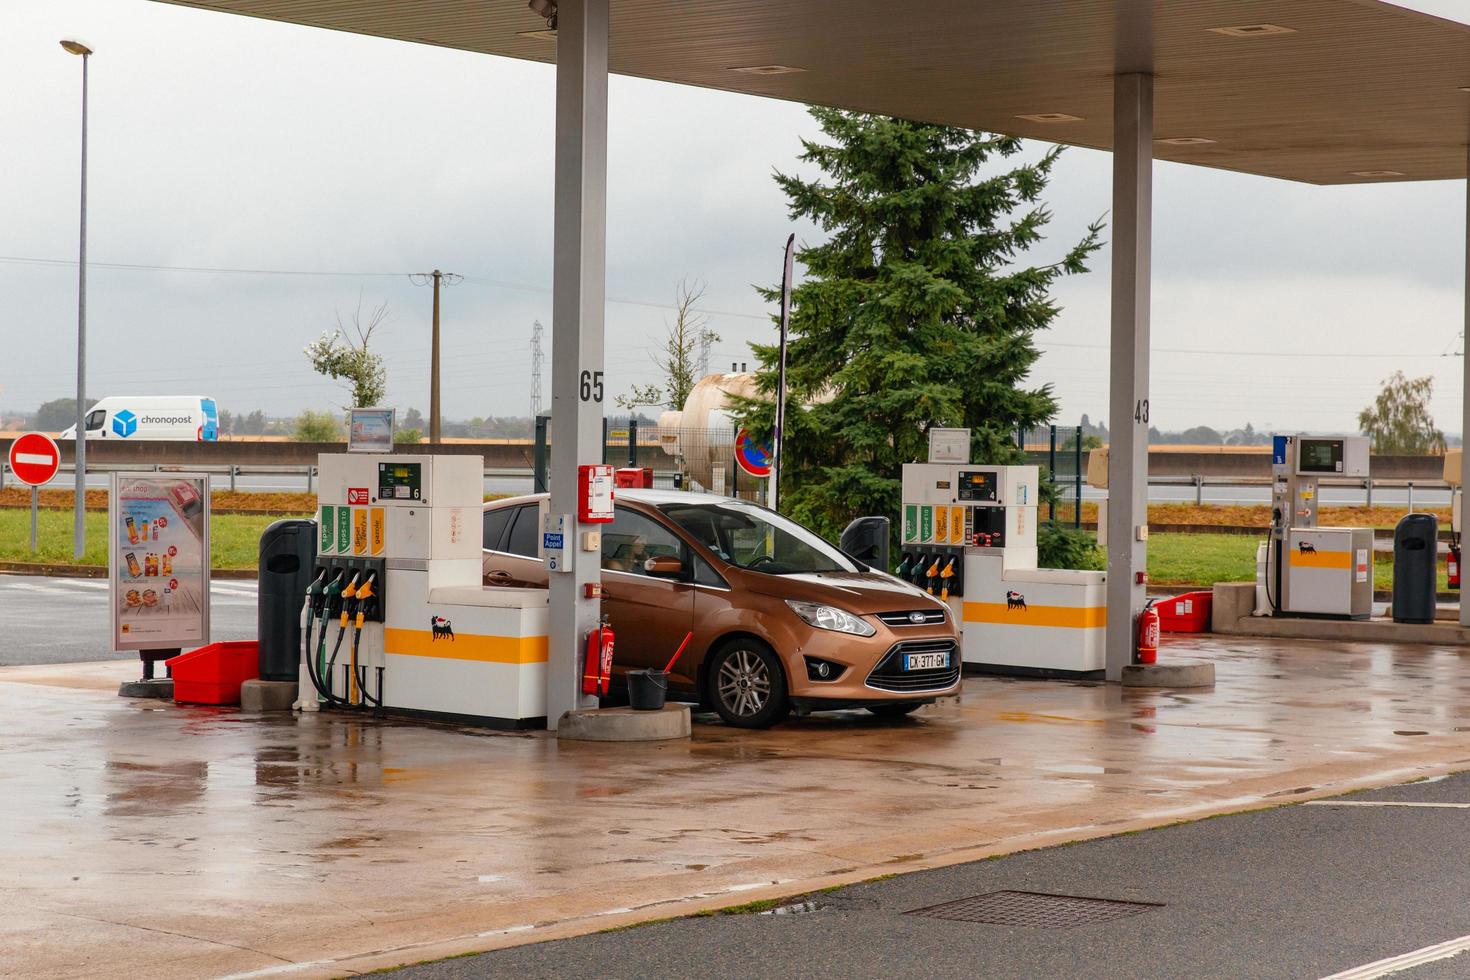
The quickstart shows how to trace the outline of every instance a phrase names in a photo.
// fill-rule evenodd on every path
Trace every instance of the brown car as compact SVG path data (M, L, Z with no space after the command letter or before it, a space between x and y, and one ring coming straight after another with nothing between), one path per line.
M849 557L802 526L756 504L699 492L617 490L616 521L602 526L603 607L617 636L614 673L641 667L663 668L688 631L695 637L669 677L671 694L704 703L733 725L756 728L774 725L789 713L860 706L880 716L900 716L960 688L958 634L947 606L931 595ZM490 502L484 509L484 582L492 586L546 587L548 574L538 548L545 494Z

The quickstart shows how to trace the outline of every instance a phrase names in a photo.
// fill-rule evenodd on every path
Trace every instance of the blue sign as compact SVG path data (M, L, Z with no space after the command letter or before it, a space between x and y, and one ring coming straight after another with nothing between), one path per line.
M563 541L565 536L560 532L543 532L543 549L547 551L561 551L564 547Z
M1283 435L1273 435L1273 465L1285 465L1287 462L1287 443L1288 437Z
M113 415L112 422L112 430L119 437L126 438L134 434L137 429L137 416L129 410L124 410Z

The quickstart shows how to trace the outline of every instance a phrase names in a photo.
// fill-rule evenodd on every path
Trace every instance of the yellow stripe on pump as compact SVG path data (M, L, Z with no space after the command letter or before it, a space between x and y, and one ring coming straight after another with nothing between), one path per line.
M466 634L436 638L430 630L389 628L384 631L384 651L388 654L468 661L514 664L545 663L548 659L548 636L515 637Z
M1001 602L964 602L963 607L963 619L965 623L1086 629L1106 627L1107 619L1106 606L1079 607L1046 605L1016 606Z
M1327 569L1348 569L1352 567L1352 556L1350 551L1308 551L1304 552L1299 549L1291 549L1289 553L1289 566L1296 567Z

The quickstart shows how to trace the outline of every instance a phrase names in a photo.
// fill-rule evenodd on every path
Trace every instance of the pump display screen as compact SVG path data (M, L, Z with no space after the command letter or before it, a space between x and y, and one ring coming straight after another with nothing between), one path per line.
M1340 439L1316 439L1304 438L1299 441L1298 454L1298 472L1304 474L1334 474L1343 472L1344 464L1344 442Z
M997 500L997 474L993 471L960 471L958 477L957 498L962 501L986 501L993 502Z
M421 500L421 463L379 463L378 500Z

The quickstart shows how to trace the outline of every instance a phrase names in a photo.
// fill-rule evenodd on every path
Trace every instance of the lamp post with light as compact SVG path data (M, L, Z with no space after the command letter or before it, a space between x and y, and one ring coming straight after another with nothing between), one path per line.
M85 392L86 290L87 161L88 62L92 51L88 46L74 39L64 39L60 43L64 50L82 57L82 85L80 211L77 368L77 414L74 447L75 492L74 511L74 557L81 560L85 551L85 442L86 438L85 419L87 408Z

